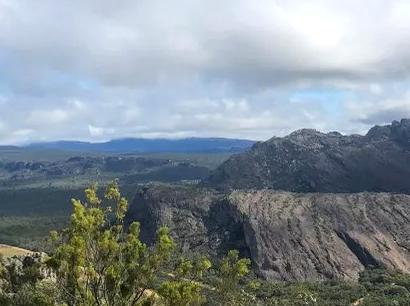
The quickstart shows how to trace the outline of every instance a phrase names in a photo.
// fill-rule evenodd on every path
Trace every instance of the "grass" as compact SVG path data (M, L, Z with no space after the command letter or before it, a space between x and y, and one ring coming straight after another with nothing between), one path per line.
M32 254L32 252L28 250L21 248L7 245L1 244L0 245L0 255L7 257L20 256Z

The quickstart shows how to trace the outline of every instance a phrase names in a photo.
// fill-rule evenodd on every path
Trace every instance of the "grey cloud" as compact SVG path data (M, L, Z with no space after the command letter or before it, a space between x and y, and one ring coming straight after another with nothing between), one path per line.
M376 87L373 95L364 95L360 96L361 101L352 101L347 104L348 113L353 121L362 123L368 125L381 124L393 121L399 118L410 118L410 91L407 89L408 83L401 83L401 86L382 86Z
M377 111L367 115L365 118L360 119L360 123L361 122L367 125L382 124L396 120L399 118L410 118L410 111L408 107L404 108L399 108L380 111Z
M223 1L96 0L40 0L0 0L0 69L6 72L0 76L0 143L60 139L102 139L127 136L226 136L264 139L302 127L311 127L325 130L362 131L370 125L409 115L409 98L404 89L410 82L410 9L406 0L346 1L315 0L310 2L293 0ZM348 97L341 101L336 97L328 103L342 105L327 107L321 99L311 98L292 104L292 93L307 89L313 91L325 90L346 93Z
M35 4L29 0L3 1L0 36L0 47L10 50L17 61L34 70L46 67L66 70L91 76L106 84L131 86L193 77L197 75L206 79L225 79L234 82L262 84L266 86L278 83L310 79L341 78L357 78L408 77L409 69L407 65L410 46L402 42L409 41L410 23L405 21L406 14L404 1L377 1L378 6L366 1L360 2L349 0L342 6L339 1L315 1L307 3L296 1L206 1L125 1L117 7L110 1L40 1Z

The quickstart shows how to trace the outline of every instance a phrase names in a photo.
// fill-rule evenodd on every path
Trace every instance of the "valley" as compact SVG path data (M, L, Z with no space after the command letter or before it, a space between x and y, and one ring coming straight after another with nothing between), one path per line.
M128 199L132 200L137 186L150 182L171 182L179 184L196 184L232 154L228 152L211 153L199 152L195 153L171 152L138 153L125 151L118 153L65 151L60 149L2 146L0 150L0 243L4 243L36 250L42 248L50 230L63 228L67 225L72 209L70 198L83 198L83 189L93 182L103 186L113 180L118 179L124 192Z

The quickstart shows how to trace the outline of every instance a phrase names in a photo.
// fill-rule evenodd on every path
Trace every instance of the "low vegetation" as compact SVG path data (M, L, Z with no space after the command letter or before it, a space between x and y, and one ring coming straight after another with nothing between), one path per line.
M274 283L262 282L258 288L254 292L256 298L261 305L289 306L298 305L337 306L345 306L349 305L356 306L391 306L395 305L400 306L410 305L410 275L400 273L390 272L383 269L369 269L361 273L358 282L348 282L339 280L322 282L280 282Z

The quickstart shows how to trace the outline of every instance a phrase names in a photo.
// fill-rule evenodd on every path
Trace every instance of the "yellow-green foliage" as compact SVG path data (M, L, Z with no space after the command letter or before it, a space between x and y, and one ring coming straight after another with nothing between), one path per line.
M250 259L239 259L239 252L235 250L231 250L225 258L221 262L218 272L218 276L216 283L216 293L218 297L217 300L220 301L221 305L252 305L252 300L248 294L241 288L240 283L241 279L249 273Z
M73 200L74 211L71 218L70 227L59 235L53 231L52 236L57 246L54 253L49 261L49 265L56 271L57 283L61 288L62 298L68 305L137 305L146 299L146 291L155 287L155 283L162 268L168 261L175 245L169 235L168 228L159 228L157 242L153 248L147 247L139 238L139 223L132 223L126 233L123 222L128 206L127 200L121 196L117 183L113 182L107 186L104 198L100 199L97 194L97 189L95 185L85 190L86 202L82 203L78 200Z

